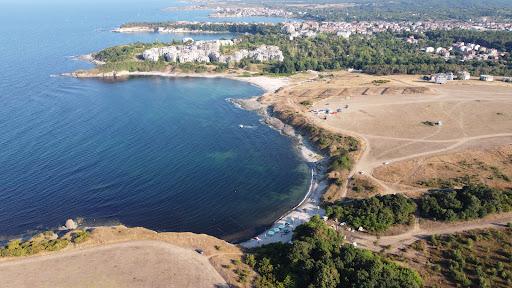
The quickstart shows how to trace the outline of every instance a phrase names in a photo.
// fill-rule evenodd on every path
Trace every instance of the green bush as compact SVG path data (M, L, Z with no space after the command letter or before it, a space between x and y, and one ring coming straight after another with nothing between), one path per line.
M76 230L72 235L72 242L76 244L82 243L82 242L86 241L89 237L89 233L85 231L81 230Z
M421 216L425 218L429 218L437 220L446 221L466 220L470 219L481 218L489 214L503 212L507 212L512 210L512 190L504 190L502 191L482 185L472 185L466 186L461 189L454 189L446 191L435 191L427 194L420 198L418 206Z
M415 202L399 194L393 195L376 196L365 199L355 200L327 205L326 210L328 217L335 219L341 222L345 222L355 228L362 227L367 230L377 232L381 232L386 230L391 226L395 224L408 224L416 210L416 206Z
M300 226L295 230L292 244L272 244L258 248L254 251L257 259L256 270L260 276L256 283L255 287L294 287L298 288L317 287L333 288L340 287L422 287L422 281L417 273L407 268L402 267L390 261L367 250L359 249L343 243L342 235L329 227L317 215L308 222Z
M43 251L57 251L66 248L71 242L77 244L86 241L89 237L89 232L78 230L72 233L70 239L66 238L67 237L56 239L49 239L49 236L53 236L53 233L42 233L29 240L21 242L20 240L12 240L2 248L0 248L0 257L13 257L34 255Z
M337 156L333 157L330 167L331 172L332 171L343 171L343 170L347 171L351 169L352 167L352 159L346 154L342 154Z
M247 254L244 258L244 263L248 265L253 268L255 267L256 263L256 259L254 255L252 254Z

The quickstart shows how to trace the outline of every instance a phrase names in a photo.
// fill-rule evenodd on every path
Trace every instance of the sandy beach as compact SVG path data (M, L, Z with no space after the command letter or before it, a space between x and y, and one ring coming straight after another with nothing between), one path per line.
M113 71L115 72L96 73L80 72L63 73L62 76L65 76L79 78L116 78L120 79L124 78L140 76L152 76L176 78L224 78L247 82L257 86L268 92L273 92L288 85L289 79L285 77L252 76L248 77L241 77L236 74L222 73L185 73L152 71L148 72L142 72L134 71L136 72L124 71ZM87 58L84 58L85 61L91 61Z

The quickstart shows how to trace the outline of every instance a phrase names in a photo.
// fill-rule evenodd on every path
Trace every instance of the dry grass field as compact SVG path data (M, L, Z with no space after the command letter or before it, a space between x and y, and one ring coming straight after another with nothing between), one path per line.
M425 282L425 287L510 287L512 283L512 264L510 260L512 253L512 228L490 229L475 230L449 235L437 235L426 240L419 240L410 245L396 258L400 261L404 261L406 265L418 270Z
M483 181L496 187L507 187L507 178L512 178L510 163L505 161L511 154L508 144L512 143L512 84L497 82L488 83L475 80L463 81L452 81L445 85L439 85L423 81L417 76L406 75L390 76L374 76L356 73L338 72L330 74L322 74L317 79L303 80L282 90L272 99L277 103L285 103L298 109L313 123L328 130L356 137L365 143L365 149L353 172L370 177L380 187L379 191L385 194L401 192L406 190L413 194L423 188L433 185L432 181L422 185L417 184L422 180L427 182L433 178L451 178L463 176L464 173L475 174L479 167L459 169L445 169L446 165L457 166L459 162L471 162L482 153L487 155L484 160L487 172L482 174ZM432 164L437 161L450 161L451 157L454 163L443 165ZM441 160L431 157L441 155L447 155ZM454 156L449 156L453 153L459 153ZM485 148L485 152L478 152Z
M255 273L241 261L242 251L236 246L211 236L191 233L159 233L143 228L127 228L123 226L101 227L94 229L88 240L76 246L71 246L59 252L40 254L28 257L1 259L0 270L1 287L124 287L250 287L250 282ZM197 249L201 250L203 254L197 253Z

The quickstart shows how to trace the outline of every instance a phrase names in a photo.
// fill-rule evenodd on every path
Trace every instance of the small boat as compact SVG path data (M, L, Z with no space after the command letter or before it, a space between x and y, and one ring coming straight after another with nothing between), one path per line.
M240 128L244 128L244 125L240 124L239 125Z

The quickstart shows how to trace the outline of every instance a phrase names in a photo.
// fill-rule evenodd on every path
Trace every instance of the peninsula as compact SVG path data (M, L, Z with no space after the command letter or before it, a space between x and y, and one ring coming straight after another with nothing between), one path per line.
M106 48L84 57L96 65L94 69L71 72L66 76L128 79L133 76L190 77L226 77L252 83L266 89L264 94L251 99L232 101L246 109L258 112L265 123L294 138L311 171L311 180L307 194L299 204L258 235L236 245L208 236L189 233L159 233L142 228L112 227L69 227L63 232L50 231L31 238L11 241L0 250L0 277L16 287L23 278L20 271L35 271L27 279L42 286L57 282L79 287L116 285L124 287L176 285L180 287L290 287L511 287L512 278L512 65L511 5L502 8L502 12L490 11L475 0L468 0L472 5L434 1L428 5L406 0L372 3L364 1L342 5L292 3L278 9L270 2L257 13L296 16L308 21L272 24L185 22L133 23L123 25L114 31L121 33L231 32L234 38L203 41L188 38L167 43L136 43ZM236 9L218 8L219 17L249 14L240 7ZM66 275L80 275L74 283L56 273L49 274L44 268L55 265ZM453 9L456 13L435 12L430 6ZM496 0L485 5L494 6L504 2Z

